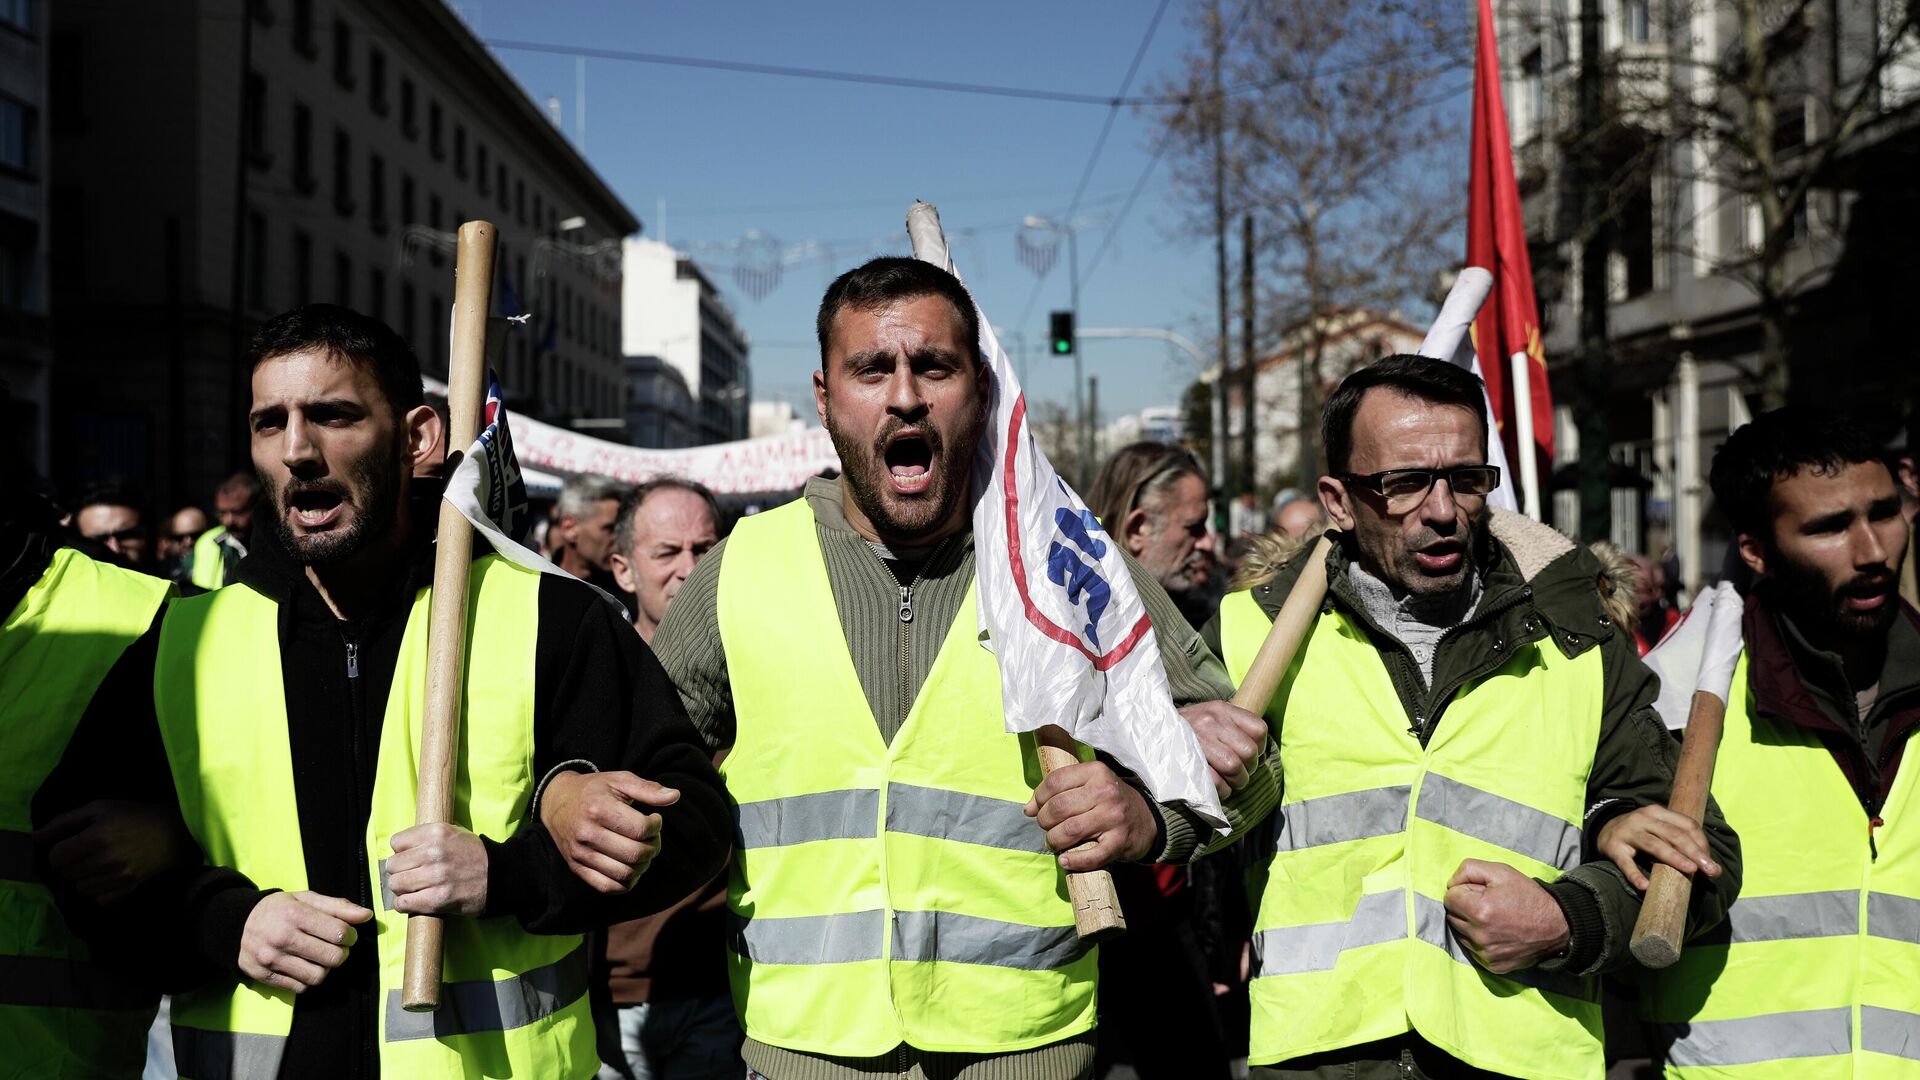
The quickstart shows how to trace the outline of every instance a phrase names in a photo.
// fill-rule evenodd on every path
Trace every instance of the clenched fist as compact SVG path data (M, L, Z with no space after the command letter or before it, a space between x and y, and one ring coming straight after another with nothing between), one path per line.
M393 910L411 915L479 915L486 905L488 858L482 841L473 833L452 824L434 823L415 826L393 835L390 841L394 854L386 863L387 887L394 897Z
M1043 780L1024 809L1046 832L1047 844L1060 854L1058 863L1070 873L1098 869L1117 861L1135 861L1147 856L1157 832L1156 817L1139 791L1119 779L1106 764L1097 761L1078 763L1058 768ZM1091 841L1089 848L1076 850L1080 844Z
M629 891L661 851L663 816L636 809L634 804L661 808L677 803L680 792L624 771L585 774L568 772L553 777L543 795L540 811L542 822L573 874L604 895Z
M1248 784L1250 771L1258 761L1267 735L1267 726L1264 719L1224 701L1203 702L1181 707L1178 711L1194 731L1208 763L1218 794L1224 798Z
M1493 974L1504 974L1528 968L1567 949L1570 931L1560 904L1539 883L1509 865L1472 859L1464 861L1450 880L1444 902L1450 927L1478 964Z

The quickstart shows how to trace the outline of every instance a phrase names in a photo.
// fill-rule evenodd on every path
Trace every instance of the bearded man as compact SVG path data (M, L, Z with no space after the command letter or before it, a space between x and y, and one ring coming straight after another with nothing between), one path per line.
M977 641L970 480L992 375L980 357L976 307L956 277L921 260L882 257L840 276L827 290L816 321L823 365L813 376L817 408L845 470L837 480L810 480L801 500L745 519L689 575L651 643L721 764L734 807L738 849L727 896L735 928L728 955L733 996L748 1037L743 1056L755 1073L779 1078L891 1075L1080 1077L1092 1068L1096 953L1078 941L1062 874L1124 860L1190 861L1201 849L1196 821L1180 809L1156 805L1104 761L1073 764L1041 782L1033 739L1006 732L996 660ZM1221 702L1232 690L1154 579L1136 568L1133 576L1155 628L1176 703L1202 737L1231 818L1244 818L1274 791L1252 717Z
M1898 595L1899 573L1908 542L1900 489L1876 446L1856 419L1816 408L1788 407L1761 415L1732 434L1715 455L1709 478L1718 504L1731 520L1740 558L1757 578L1742 615L1743 650L1735 671L1712 783L1715 797L1743 839L1744 885L1723 929L1689 946L1676 964L1646 982L1646 1001L1668 1077L1862 1077L1914 1075L1920 1068L1920 812L1920 761L1906 756L1920 727L1920 615ZM1637 834L1622 839L1642 850L1659 852L1672 817L1652 806L1628 816Z
M586 994L589 959L582 932L670 904L716 872L727 851L728 821L717 777L664 676L615 610L579 581L524 571L477 543L470 578L468 660L454 822L414 826L417 745L423 702L439 482L417 475L444 453L441 419L423 404L418 364L405 341L380 322L333 305L310 305L269 320L251 344L250 448L267 500L233 584L170 608L158 634L154 705L182 818L208 864L156 877L139 908L167 913L167 935L193 944L197 962L172 976L174 1048L184 1076L337 1077L448 1075L590 1076L598 1069ZM609 897L569 874L540 818L536 782L562 763L651 777L628 787L650 807L637 887ZM436 1015L407 1013L398 1006L406 916L429 913L447 918L443 1004Z

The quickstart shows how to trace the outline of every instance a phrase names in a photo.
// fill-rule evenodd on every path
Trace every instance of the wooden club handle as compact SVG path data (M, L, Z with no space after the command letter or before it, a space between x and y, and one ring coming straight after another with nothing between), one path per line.
M452 814L463 690L472 527L461 513L448 509L438 515L437 545L429 617L428 667L418 774L416 816L418 824L446 822ZM486 330L493 285L497 232L489 221L468 221L459 228L456 262L456 282L449 367L447 475L478 436L486 386ZM440 1006L444 923L438 916L414 915L408 917L402 1003L406 1011L431 1012Z
M1630 941L1631 952L1640 963L1651 969L1665 968L1676 962L1681 953L1692 884L1691 877L1664 863L1656 863ZM1698 823L1703 819L1724 722L1726 702L1708 691L1696 691L1690 706L1689 717L1668 807Z
M1231 702L1235 706L1256 715L1263 715L1318 615L1328 587L1326 561L1333 542L1330 534L1323 534L1310 549L1298 579L1282 605Z
M1126 930L1126 923L1111 875L1105 868L1091 871L1069 872L1067 878L1069 893L1074 907L1076 931L1083 941L1093 943L1116 936ZM1038 754L1044 775L1050 775L1057 769L1076 764L1079 760L1072 741L1061 728L1047 724L1036 731ZM1074 850L1092 846L1089 841Z

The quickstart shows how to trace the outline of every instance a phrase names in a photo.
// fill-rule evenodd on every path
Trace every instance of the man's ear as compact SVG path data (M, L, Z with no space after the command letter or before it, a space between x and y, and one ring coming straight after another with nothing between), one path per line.
M827 426L828 416L826 375L824 368L812 372L812 382L816 404L816 410L823 427Z
M415 476L439 476L443 474L447 454L445 425L438 413L429 406L421 405L409 410L403 419L407 434L407 446L410 459L410 473Z
M1350 496L1344 484L1333 477L1322 475L1317 482L1317 494L1326 517L1342 532L1351 532L1355 530L1356 518L1348 501Z
M1736 544L1741 559L1756 577L1765 577L1767 572L1765 550L1760 537L1753 533L1741 531L1736 533Z
M624 554L616 550L610 554L609 560L611 573L622 590L630 594L638 595L639 590L631 565Z
M1151 516L1145 508L1134 508L1122 518L1119 539L1122 546L1127 552L1137 558L1144 552L1151 535Z

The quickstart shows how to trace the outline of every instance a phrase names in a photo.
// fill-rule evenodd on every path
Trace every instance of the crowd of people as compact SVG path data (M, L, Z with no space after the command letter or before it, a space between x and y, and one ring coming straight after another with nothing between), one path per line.
M1217 509L1206 471L1186 448L1138 442L1105 461L1086 502L1125 559L1153 627L1171 701L1202 749L1228 820L1222 831L1098 754L1042 777L1033 737L1006 732L995 656L978 644L970 478L988 401L974 305L953 276L915 259L876 259L835 279L821 303L815 397L842 464L784 504L736 520L697 482L571 479L531 540L563 573L533 573L479 542L472 561L457 794L451 823L415 824L415 788L446 431L405 342L379 321L330 304L299 307L268 322L249 347L251 466L155 528L137 494L106 486L61 500L11 462L0 502L0 724L7 741L0 863L0 1077L458 1077L1079 1078L1127 1064L1141 1077L1226 1077L1241 1057L1257 1078L1597 1077L1630 1047L1673 1076L1920 1076L1920 766L1902 754L1920 719L1920 616L1897 593L1915 505L1879 446L1846 417L1797 407L1766 414L1731 435L1709 477L1750 583L1711 802L1701 821L1666 807L1681 743L1642 655L1676 620L1651 563L1602 557L1535 521L1486 506L1498 486L1478 379L1451 363L1399 355L1352 372L1325 403L1318 487ZM1259 716L1229 702L1288 596L1323 569L1327 589L1277 694ZM1627 947L1656 861L1693 876L1684 956L1667 970L1641 968ZM402 1008L405 922L441 915L447 957L438 1012ZM1112 871L1129 929L1095 948L1078 937L1065 875L1103 867ZM1639 1020L1603 1015L1603 986L1638 1002Z

